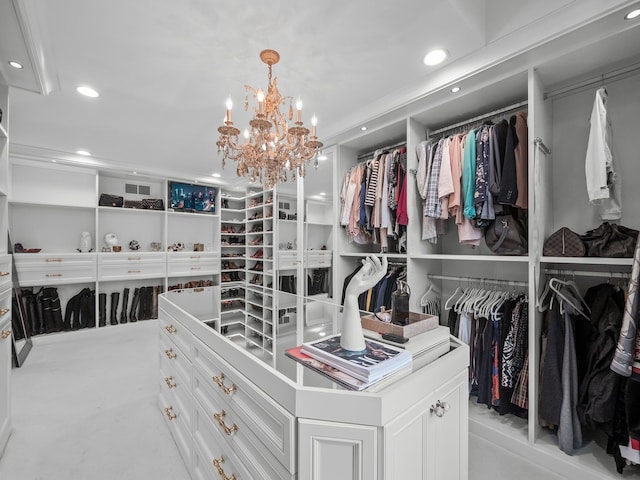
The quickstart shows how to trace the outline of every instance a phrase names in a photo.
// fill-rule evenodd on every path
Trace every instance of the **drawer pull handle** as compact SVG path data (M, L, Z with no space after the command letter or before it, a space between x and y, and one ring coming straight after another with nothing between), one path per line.
M446 402L441 402L443 401L438 400L435 406L433 405L431 406L430 411L432 413L436 413L434 414L441 419L450 408L450 405Z
M214 459L212 462L222 480L236 480L236 478L235 474L232 474L231 477L227 477L225 473L221 464L224 463L224 457L222 456L218 459Z
M128 273L140 273L140 270L128 270Z
M201 267L191 267L191 270L201 270Z
M10 273L11 272L7 272L1 271L0 273L0 277L9 275Z
M174 359L178 356L173 352L172 348L170 348L166 350L165 351L166 356L170 359Z
M175 413L174 414L171 406L167 407L166 406L164 410L166 415L170 421L175 419L177 415Z
M238 426L234 423L231 427L227 426L224 420L224 418L226 414L224 410L222 410L222 411L218 413L214 413L214 419L216 419L220 426L224 431L227 435L230 435L238 430Z
M193 256L193 255L189 257L192 259L199 259L202 258L198 255Z
M233 393L238 389L236 387L234 383L231 387L228 387L224 385L224 380L225 376L222 372L219 376L215 376L211 379L223 390L225 394L229 395Z
M8 338L11 334L11 331L9 330L2 330L2 331L0 334L0 339L4 340L4 339Z
M131 261L135 260L139 260L142 258L138 256L132 256L128 257L129 258L127 259Z
M61 262L64 260L61 258L48 258L44 261L49 262Z
M64 275L62 274L59 273L55 274L46 274L46 277L61 277Z
M4 316L6 314L11 310L6 308L5 308L1 308L3 309L0 309L0 316Z
M172 383L172 376L165 377L165 382L170 390L176 387L177 385L176 383Z
M177 332L176 328L172 325L167 325L166 327L165 325L165 329L168 333L172 334L175 334Z

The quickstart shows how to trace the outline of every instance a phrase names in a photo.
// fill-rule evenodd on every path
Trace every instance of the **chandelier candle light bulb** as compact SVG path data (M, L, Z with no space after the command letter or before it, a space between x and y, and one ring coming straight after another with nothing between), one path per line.
M227 99L225 119L222 126L218 127L219 137L217 142L218 152L223 155L222 162L224 168L226 159L231 159L237 162L237 175L260 181L266 189L272 188L276 183L291 180L295 180L297 176L304 177L308 161L313 158L323 145L316 136L317 118L314 113L312 120L311 135L309 129L305 127L302 121L302 102L299 97L295 103L291 96L283 96L278 89L277 78L272 78L272 66L281 59L277 51L264 49L260 54L261 61L268 65L268 86L266 90L246 85L245 110L249 110L249 93L257 102L257 106L253 107L253 119L249 121L249 128L244 129L244 143L238 143L239 129L234 126L232 119L232 105L231 98ZM295 122L291 123L293 116L293 103L296 107Z

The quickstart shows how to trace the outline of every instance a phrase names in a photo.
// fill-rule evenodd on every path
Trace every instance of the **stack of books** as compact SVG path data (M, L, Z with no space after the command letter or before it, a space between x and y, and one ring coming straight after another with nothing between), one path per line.
M331 379L346 388L353 390L362 390L369 389L375 385L379 389L402 376L411 372L412 366L412 357L411 352L388 344L365 338L365 351L356 352L343 349L340 345L340 334L327 337L292 348L286 351L286 355L317 372Z
M444 326L437 326L425 332L411 337L403 343L399 343L383 338L379 332L363 329L365 337L378 341L390 344L406 350L412 354L414 370L422 367L430 363L446 353L450 350L450 331L448 327Z

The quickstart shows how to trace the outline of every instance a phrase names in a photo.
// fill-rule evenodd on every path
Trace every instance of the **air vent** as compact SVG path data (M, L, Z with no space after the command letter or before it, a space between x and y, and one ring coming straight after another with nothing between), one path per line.
M150 195L151 191L150 185L142 185L126 183L125 186L125 193L127 194Z

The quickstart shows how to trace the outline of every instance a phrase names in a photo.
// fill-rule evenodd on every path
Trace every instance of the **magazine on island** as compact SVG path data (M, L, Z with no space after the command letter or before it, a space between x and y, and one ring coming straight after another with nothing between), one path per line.
M366 390L377 391L383 388L394 381L402 377L411 373L411 364L372 382L365 382L301 352L301 346L297 346L284 351L287 356L336 383L346 389L358 391Z
M365 382L372 382L411 363L413 357L409 351L369 339L365 337L365 350L356 352L343 349L340 344L341 335L337 334L311 342L303 343L301 352L332 366Z

